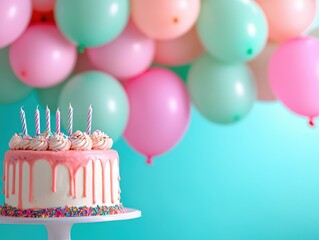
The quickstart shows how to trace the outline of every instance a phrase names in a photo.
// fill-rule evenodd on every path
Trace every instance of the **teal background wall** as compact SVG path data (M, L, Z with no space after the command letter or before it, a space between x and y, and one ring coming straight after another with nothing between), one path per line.
M310 240L319 238L319 134L318 127L313 129L309 128L306 120L298 117L287 111L278 103L256 103L249 116L238 124L227 126L216 125L205 120L193 108L190 126L182 141L171 151L155 159L154 166L144 165L144 157L134 152L122 139L115 144L114 148L119 151L121 159L121 172L122 200L125 206L142 209L143 218L127 221L75 225L72 230L73 240L100 239L128 240L133 239L146 240L175 239L256 240L270 239L275 240ZM19 107L23 105L27 115L30 134L34 133L33 116L37 101L35 94L13 105L0 105L0 157L8 148L7 143L14 132L20 132ZM0 225L0 239L46 239L46 229L42 226ZM44 117L44 109L41 108L42 113ZM0 200L4 201L2 194Z

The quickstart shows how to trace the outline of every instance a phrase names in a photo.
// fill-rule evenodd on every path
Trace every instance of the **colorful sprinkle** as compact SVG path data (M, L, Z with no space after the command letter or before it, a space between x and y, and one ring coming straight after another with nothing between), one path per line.
M16 208L6 204L0 206L0 216L15 217L39 218L50 218L69 217L73 217L96 216L102 216L116 214L124 213L125 209L122 204L111 206L103 206L89 207L85 206L77 207L70 207L66 206L65 208L48 208L35 210L33 209L22 209Z

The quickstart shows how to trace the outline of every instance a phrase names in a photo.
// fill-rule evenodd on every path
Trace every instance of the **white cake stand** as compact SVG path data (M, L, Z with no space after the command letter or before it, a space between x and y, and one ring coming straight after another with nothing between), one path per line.
M134 209L127 208L125 213L109 215L105 216L80 217L75 217L53 218L29 218L7 217L0 217L0 223L3 224L38 224L36 225L42 224L46 227L48 234L48 240L71 240L70 233L73 224L78 223L84 223L103 222L112 221L125 220L137 218L141 217L141 211Z

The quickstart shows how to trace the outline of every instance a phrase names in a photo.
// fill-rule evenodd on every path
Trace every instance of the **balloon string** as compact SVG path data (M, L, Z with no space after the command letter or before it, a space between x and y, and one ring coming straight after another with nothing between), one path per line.
M315 127L315 123L313 117L310 117L309 120L309 126L314 127Z
M151 165L153 164L152 157L153 156L147 156L146 164Z

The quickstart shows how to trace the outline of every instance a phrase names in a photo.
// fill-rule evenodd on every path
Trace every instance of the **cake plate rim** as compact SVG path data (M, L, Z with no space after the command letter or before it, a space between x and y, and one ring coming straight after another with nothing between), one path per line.
M138 218L142 216L141 211L136 209L130 208L126 208L126 213L113 214L102 216L73 217L46 218L38 218L18 217L14 217L0 216L0 224L10 224L45 225L48 233L48 240L71 240L70 233L73 224L84 223L89 223L104 222L113 221L128 220Z
M56 224L75 223L80 223L101 222L112 221L127 220L141 217L141 211L136 209L130 208L125 208L126 212L125 213L113 214L102 216L95 216L73 217L66 217L44 218L40 218L22 217L18 217L0 216L0 224L48 224L52 223Z

